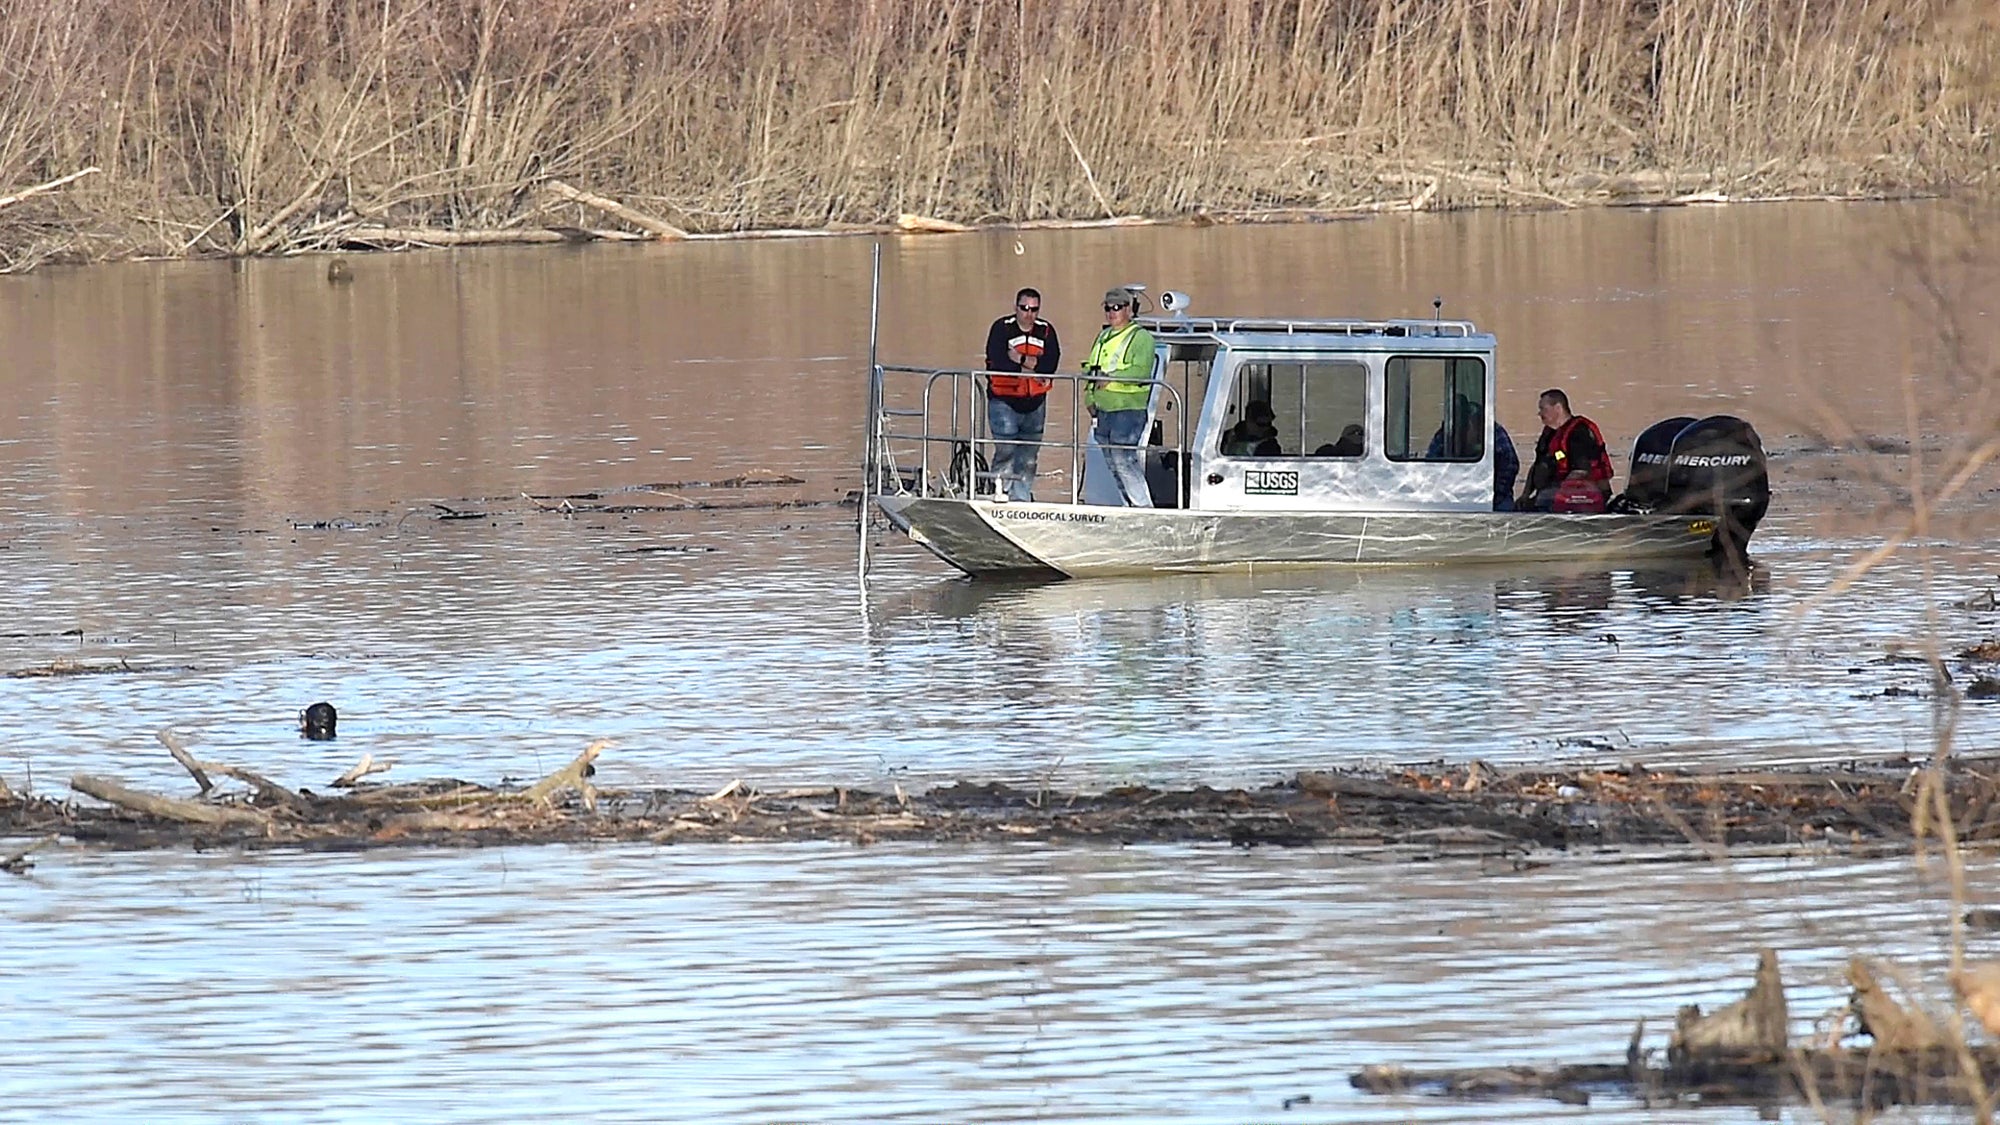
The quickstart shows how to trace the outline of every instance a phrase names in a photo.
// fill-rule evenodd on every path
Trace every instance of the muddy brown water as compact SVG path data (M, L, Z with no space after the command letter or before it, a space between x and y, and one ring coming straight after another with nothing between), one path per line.
M884 358L968 365L1017 284L1037 284L1070 349L1083 350L1105 285L1137 279L1194 293L1196 310L1380 316L1427 314L1432 297L1500 335L1503 422L1529 442L1534 392L1563 385L1621 451L1647 422L1678 413L1741 412L1764 432L1780 490L1747 582L1686 568L1327 571L1035 585L967 584L918 549L885 538L867 594L855 586L852 511L830 505L857 483L870 243L857 239L356 258L353 283L329 284L323 260L131 265L0 278L0 672L72 662L97 674L0 679L0 779L47 793L81 770L180 793L189 783L153 739L172 726L203 756L317 787L365 753L398 761L393 777L537 775L604 737L606 783L921 786L963 777L1084 788L1125 782L1255 784L1321 766L1416 759L1748 764L1929 751L1945 723L1962 753L2000 751L2000 705L1942 703L1918 651L1933 638L1960 686L1993 669L1950 656L2000 633L1991 482L1976 483L1925 536L1830 597L1832 586L1881 539L1912 470L1899 440L1934 458L1978 437L1949 408L1977 390L1951 377L1898 259L1941 226L1939 205L1807 205L1568 214L1419 216L1293 227L999 233L885 243ZM1799 960L1801 1031L1851 951L1937 956L1939 893L1906 863L1809 860L1725 869L1580 866L1521 880L1471 868L1385 870L1310 851L757 847L520 849L356 857L41 853L33 876L0 884L0 981L41 1061L0 1059L0 1116L500 1120L589 1102L600 1120L1536 1120L1551 1106L1378 1101L1344 1093L1352 1066L1617 1058L1634 1016L1728 996L1767 941ZM807 506L670 512L596 510L780 493L682 487L749 474ZM338 741L300 742L296 711L319 698L341 707ZM1889 453L1826 453L1827 428L1861 434ZM1993 325L1973 308L1969 344L1990 356ZM1606 1103L1590 1119L1666 1119Z

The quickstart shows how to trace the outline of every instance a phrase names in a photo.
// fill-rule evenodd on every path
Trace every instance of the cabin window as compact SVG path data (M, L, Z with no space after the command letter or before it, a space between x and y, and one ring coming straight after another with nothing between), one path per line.
M1175 412L1178 406L1198 412L1205 399L1209 376L1217 350L1216 345L1182 342L1173 342L1167 350L1168 364L1159 376L1175 393L1159 393L1156 397L1156 424L1160 429L1160 440L1154 443L1176 448L1181 446L1181 416Z
M1248 362L1238 367L1219 451L1228 457L1316 456L1361 457L1365 452L1366 366L1356 361L1304 363Z
M1386 454L1393 461L1440 462L1479 462L1484 456L1489 425L1484 361L1476 357L1442 356L1391 357L1386 367L1384 435Z

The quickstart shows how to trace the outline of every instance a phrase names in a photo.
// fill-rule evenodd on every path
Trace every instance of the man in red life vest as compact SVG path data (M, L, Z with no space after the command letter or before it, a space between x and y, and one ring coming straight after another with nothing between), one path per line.
M1566 393L1552 388L1540 394L1537 413L1544 426L1536 446L1536 457L1527 476L1526 489L1517 506L1522 510L1582 512L1602 512L1608 499L1613 470L1600 430L1589 418L1572 414Z
M1039 449L1046 419L1046 399L1052 380L1034 377L1056 371L1061 352L1057 333L1051 324L1037 317L1043 301L1035 288L1021 288L1015 298L1015 314L998 318L990 328L985 350L985 366L988 371L988 423L995 444L991 470L1011 501L1031 501Z

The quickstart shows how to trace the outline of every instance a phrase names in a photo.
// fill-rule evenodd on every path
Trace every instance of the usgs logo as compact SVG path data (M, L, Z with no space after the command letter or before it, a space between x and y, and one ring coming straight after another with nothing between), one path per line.
M1285 495L1296 496L1298 492L1298 471L1247 470L1244 475L1244 490L1247 495Z

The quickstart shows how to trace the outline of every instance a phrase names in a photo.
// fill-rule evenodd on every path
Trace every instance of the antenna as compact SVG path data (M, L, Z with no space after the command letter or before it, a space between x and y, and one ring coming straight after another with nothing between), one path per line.
M1432 303L1434 312L1433 318L1435 323L1440 320L1443 300L1441 296L1434 296Z

